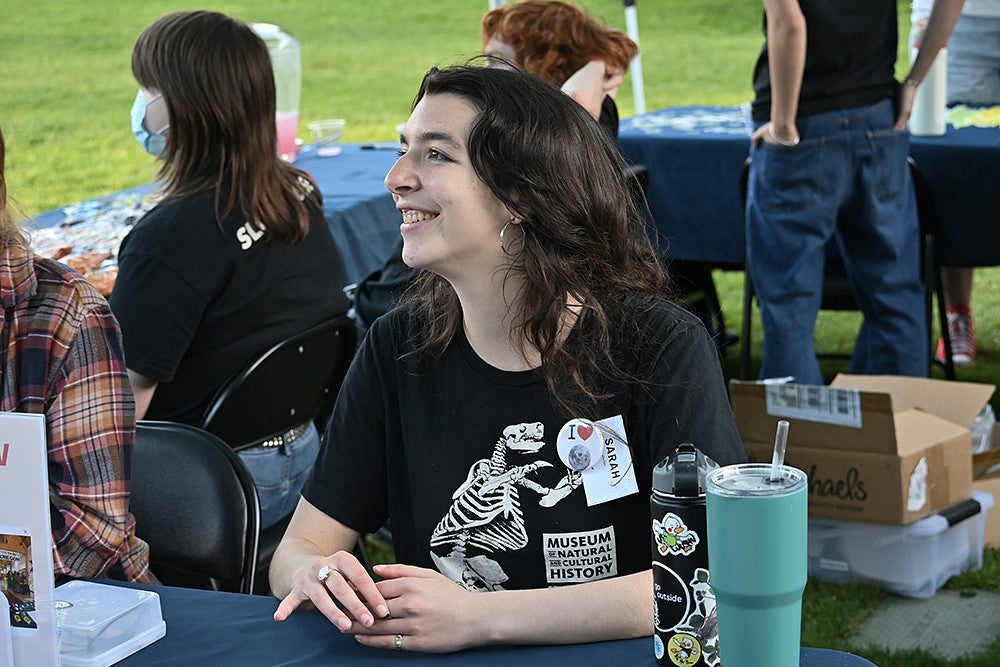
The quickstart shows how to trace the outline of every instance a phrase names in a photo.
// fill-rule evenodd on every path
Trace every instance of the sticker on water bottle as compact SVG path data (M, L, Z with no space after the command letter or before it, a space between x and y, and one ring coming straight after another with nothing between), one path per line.
M666 651L669 658L673 664L679 667L689 667L697 664L702 656L702 652L701 645L698 639L692 635L687 633L677 633L670 637L667 643Z
M652 522L653 539L661 556L671 555L678 556L687 556L693 554L700 541L698 533L689 529L678 515L668 511L661 521L654 518Z

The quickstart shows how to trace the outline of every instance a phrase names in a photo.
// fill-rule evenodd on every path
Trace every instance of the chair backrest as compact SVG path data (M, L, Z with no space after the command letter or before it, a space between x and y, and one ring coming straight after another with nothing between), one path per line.
M136 432L136 441L131 468L131 510L136 518L136 534L150 545L151 570L164 584L248 593L253 590L259 533L260 510L253 480L242 461L223 440L196 427L172 422L138 421Z
M200 424L202 428L218 436L238 450L281 434L311 419L316 420L321 430L354 353L356 341L356 324L344 314L276 344L224 384L210 403Z

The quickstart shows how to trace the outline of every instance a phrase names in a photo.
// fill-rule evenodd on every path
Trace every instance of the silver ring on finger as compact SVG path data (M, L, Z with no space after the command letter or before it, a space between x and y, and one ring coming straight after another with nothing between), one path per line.
M328 565L323 565L319 570L317 574L317 580L322 583L326 581L329 577L331 573L335 572L339 573L339 570Z
M403 646L403 634L396 634L394 640L396 650L402 650Z

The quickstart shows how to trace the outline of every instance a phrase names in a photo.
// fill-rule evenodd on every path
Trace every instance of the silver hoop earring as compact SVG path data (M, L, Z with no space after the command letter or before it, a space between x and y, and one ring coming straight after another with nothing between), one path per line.
M514 218L509 219L501 229L499 233L499 243L501 251L506 255L511 256L513 255L506 250L504 243L504 236L505 232L510 224L514 223Z

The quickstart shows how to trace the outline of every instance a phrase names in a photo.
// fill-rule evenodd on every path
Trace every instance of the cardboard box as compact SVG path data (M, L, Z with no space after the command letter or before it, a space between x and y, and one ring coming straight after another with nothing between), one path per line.
M985 545L995 548L1000 548L1000 510L987 515L985 529ZM1000 473L993 476L985 478L978 478L973 481L973 487L975 491L989 494L993 496L995 502L1000 502Z
M804 470L809 475L809 506L810 516L905 525L969 498L972 493L971 425L996 388L990 385L893 376L864 376L838 375L830 385L769 384L731 381L730 390L736 422L751 460L770 462L777 420L786 418L790 425L786 463Z
M1000 502L1000 448L995 448L973 456L973 469L974 477L973 486L975 490L991 494L997 502ZM1000 510L987 515L985 530L985 544L995 548L1000 548ZM1000 423L994 428L992 443L1000 443Z

